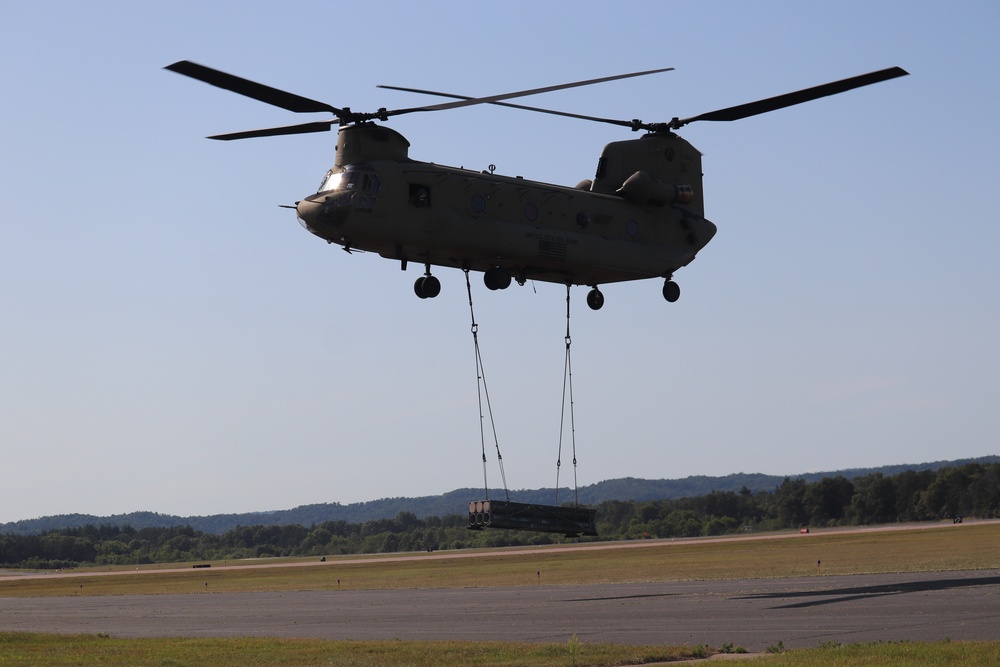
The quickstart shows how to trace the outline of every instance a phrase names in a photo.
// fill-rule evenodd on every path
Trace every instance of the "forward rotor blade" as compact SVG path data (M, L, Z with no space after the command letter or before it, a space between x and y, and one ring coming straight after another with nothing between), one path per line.
M209 84L265 103L298 113L319 112L330 112L339 117L342 111L330 105L229 74L189 61L179 61L164 68Z
M415 112L444 110L488 103L497 103L503 100L539 94L633 77L641 76L673 70L675 68L662 68L653 70L616 75L593 79L532 89L478 98L466 98L459 96L457 101L421 107L402 109L388 112L389 116Z
M766 99L705 113L691 118L673 121L671 125L675 130L691 122L704 120L711 121L733 121L791 106L902 76L909 74L900 67L893 67L793 92Z
M488 102L492 105L516 109L549 114L566 117L611 124L628 127L632 126L633 122L585 115L503 102ZM477 99L468 96L418 89L386 85L378 85L379 88L394 90L464 100L470 100Z
M240 139L299 134L311 133L329 131L334 124L339 122L336 120L330 120L326 121L320 121L287 126L214 135L206 137L210 139L227 141Z

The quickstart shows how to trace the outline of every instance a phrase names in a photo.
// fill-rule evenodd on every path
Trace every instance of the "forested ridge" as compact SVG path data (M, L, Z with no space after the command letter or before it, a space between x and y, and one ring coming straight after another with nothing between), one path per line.
M67 514L22 520L0 525L0 534L9 533L29 535L69 528L82 528L89 525L130 526L137 529L152 527L190 527L196 530L220 535L240 526L257 525L311 525L334 521L357 523L396 517L403 512L414 513L418 518L439 517L463 511L469 501L505 497L504 489L492 489L486 494L483 489L462 488L439 495L413 498L395 497L348 504L324 503L301 506L285 510L183 517L147 511L102 517L84 514ZM753 492L774 490L786 477L756 473L738 473L720 477L692 476L680 479L647 479L627 478L613 479L579 487L578 494L580 504L594 508L609 500L636 501L672 499L705 495L714 491L738 491L745 488ZM1000 463L1000 455L974 458L791 475L789 479L815 482L826 477L840 476L851 479L877 473L890 476L907 471L933 470L973 463ZM552 504L556 498L572 498L573 490L562 488L557 496L553 488L511 490L509 499L518 502L537 504Z
M908 470L891 475L878 472L852 478L840 475L813 480L785 478L773 490L755 491L746 486L736 490L715 490L701 495L653 500L607 500L596 504L598 538L579 538L575 541L685 537L792 528L938 520L956 517L1000 518L1000 463L976 463L934 469ZM499 530L469 531L466 514L422 517L406 510L393 517L358 522L328 521L307 525L299 524L238 526L219 535L185 526L88 525L47 531L38 535L0 534L0 568L64 568L90 564L117 565L272 557L420 551L553 543L571 540L560 535Z

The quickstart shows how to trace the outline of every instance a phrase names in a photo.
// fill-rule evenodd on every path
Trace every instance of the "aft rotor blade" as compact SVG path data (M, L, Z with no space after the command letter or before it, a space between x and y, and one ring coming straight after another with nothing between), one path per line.
M503 102L488 102L496 106L549 114L628 127L633 126L633 121L629 121L597 117L573 113ZM463 100L474 100L474 97L441 92L387 85L379 85L380 88Z
M327 104L252 81L189 61L179 61L164 68L209 84L265 103L298 113L319 112L329 112L339 116L342 110Z
M909 74L900 67L893 67L853 77L766 99L705 113L694 117L672 122L672 127L676 129L695 121L732 121L772 111L828 96Z
M651 70L617 75L520 91L478 98L461 98L456 101L427 106L397 110L388 112L389 116L415 112L444 110L482 104L490 104L497 103L503 100L539 94L588 85L663 72L672 70L675 68L663 68Z
M311 133L329 131L333 124L337 123L337 120L330 120L326 121L320 121L287 126L214 135L206 138L227 141L240 139Z

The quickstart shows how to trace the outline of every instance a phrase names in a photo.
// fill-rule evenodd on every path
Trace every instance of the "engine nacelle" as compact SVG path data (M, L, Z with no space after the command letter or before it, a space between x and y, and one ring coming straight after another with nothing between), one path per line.
M693 191L692 186L661 183L646 171L639 170L629 176L615 194L635 203L642 205L664 206L671 203L688 204L693 200Z

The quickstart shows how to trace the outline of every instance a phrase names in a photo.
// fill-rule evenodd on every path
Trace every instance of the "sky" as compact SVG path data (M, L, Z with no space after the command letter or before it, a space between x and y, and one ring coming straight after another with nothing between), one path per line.
M560 485L573 484L570 444L575 439L579 485L627 476L651 479L752 472L780 475L998 454L1000 224L995 200L1000 172L999 5L994 2L833 2L426 2L425 3L290 2L8 2L0 6L0 73L5 91L0 129L0 523L62 513L117 514L141 510L189 516L428 495L484 484L477 379L465 278L459 270L437 269L443 291L437 299L417 300L411 287L421 268L339 250L303 230L286 206L314 192L334 157L335 133L216 142L204 136L311 120L161 69L184 58L337 106L361 110L410 107L439 100L375 87L380 83L481 96L661 67L676 71L525 98L519 102L596 116L655 121L686 117L892 66L904 67L909 76L737 122L692 124L679 132L703 153L706 216L720 228L714 240L675 278L684 292L676 304L663 301L659 279L607 285L603 310L588 310L585 286L572 290L573 435L564 434ZM509 489L555 485L564 364L565 288L541 282L489 293L476 275L473 285L479 342ZM411 158L566 185L591 177L604 144L634 137L624 128L491 106L394 117L389 125L409 139ZM488 483L502 483L489 439Z

